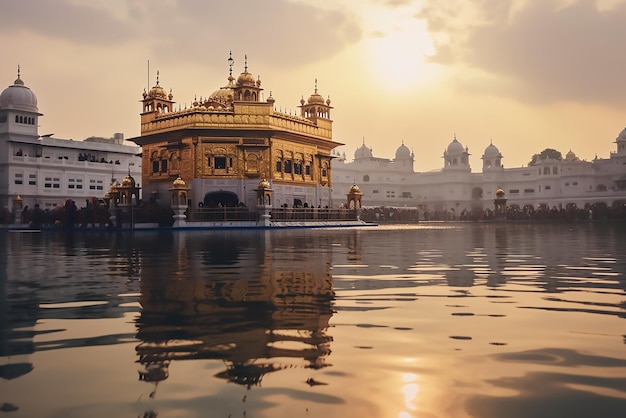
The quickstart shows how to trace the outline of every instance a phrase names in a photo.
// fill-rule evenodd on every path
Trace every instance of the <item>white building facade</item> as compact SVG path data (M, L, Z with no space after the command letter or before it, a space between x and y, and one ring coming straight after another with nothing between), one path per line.
M413 153L403 144L398 148L394 160L375 157L365 143L355 151L353 161L347 161L345 155L335 153L332 167L333 173L333 202L335 206L346 201L345 191L353 184L357 184L363 194L363 207L378 207L415 208L422 213L444 213L449 218L458 219L462 213L477 213L494 209L494 199L499 188L504 191L508 206L521 210L585 208L601 205L609 208L626 205L626 128L615 139L616 149L606 159L596 158L592 161L582 161L571 150L561 160L547 159L537 161L536 165L516 168L503 168L503 156L497 147L492 143L487 146L482 155L482 172L472 172L469 161L469 150L454 137L443 153L444 166L439 170L424 172L415 172Z
M0 94L0 207L5 207L12 212L17 205L33 207L36 203L44 210L63 205L67 199L75 200L77 207L85 206L84 202L93 198L102 198L109 189L112 184L129 174L139 179L141 175L141 149L135 145L124 141L123 134L115 134L113 138L98 138L94 137L81 141L54 138L50 135L40 136L38 128L41 115L38 109L36 95L22 82L19 67L16 81Z

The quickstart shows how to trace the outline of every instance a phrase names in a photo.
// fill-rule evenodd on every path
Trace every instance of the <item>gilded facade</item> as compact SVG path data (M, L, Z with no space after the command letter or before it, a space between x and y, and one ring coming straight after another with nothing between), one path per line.
M229 59L228 83L205 98L196 98L190 107L176 110L172 92L167 93L160 84L158 72L155 86L143 94L143 110L141 114L141 136L133 139L142 149L142 179L144 194L165 196L174 179L180 176L190 187L190 204L194 206L239 206L256 207L256 188L261 180L268 179L274 192L273 206L330 206L331 168L332 150L342 144L332 141L331 101L318 94L316 81L314 93L307 99L300 100L300 115L294 115L277 111L271 92L267 100L262 99L261 79L249 73L246 60L244 71L235 79L232 74L234 59Z

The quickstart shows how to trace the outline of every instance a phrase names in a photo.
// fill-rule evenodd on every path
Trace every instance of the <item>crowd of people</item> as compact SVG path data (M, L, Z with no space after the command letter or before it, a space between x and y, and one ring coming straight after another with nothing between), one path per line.
M141 201L129 210L123 210L119 205L109 209L109 204L103 200L95 198L86 199L84 206L79 208L74 200L68 199L63 204L43 209L37 203L33 207L25 206L20 212L12 213L6 205L0 211L0 224L22 224L34 229L47 228L69 229L80 228L109 228L120 227L122 222L154 222L159 223L172 221L171 211L166 208L160 208L152 198L146 202Z
M492 209L477 209L470 211L465 209L457 213L453 208L448 210L435 210L425 209L421 211L416 208L402 208L388 207L362 208L361 219L367 222L384 223L411 223L423 221L492 221L496 220L517 221L574 221L597 220L619 220L626 221L626 204L618 204L610 207L604 204L596 204L581 208L571 206L567 208L559 207L542 207L534 208L530 207L522 208L515 205L506 207L505 212L499 213Z
M615 220L626 221L626 204L610 206L599 204L583 208L571 207L566 208L548 207L534 208L530 207L520 208L516 206L507 207L503 213L499 213L492 209L478 209L471 211L466 210L456 213L454 209L446 210L419 210L415 208L378 207L361 209L360 218L366 222L381 223L416 223L422 221L491 221L495 220L518 221L566 221ZM118 226L122 222L156 222L160 224L170 224L173 212L160 207L157 201L151 197L148 202L141 202L132 208L132 214L123 211L117 206L111 211L105 201L94 198L86 200L83 207L78 208L74 200L68 198L64 204L44 209L37 204L32 208L25 206L21 212L21 219L16 220L14 215L6 205L0 211L0 224L20 223L33 228L51 227L69 229L75 228L96 227L101 228ZM117 225L112 225L111 216L115 215ZM131 216L135 219L127 219Z

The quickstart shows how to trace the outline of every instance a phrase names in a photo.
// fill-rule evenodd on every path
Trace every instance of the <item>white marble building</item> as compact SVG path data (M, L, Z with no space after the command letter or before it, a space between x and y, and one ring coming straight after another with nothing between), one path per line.
M39 119L42 115L39 111L35 94L27 87L21 78L19 67L17 79L0 94L0 207L6 206L12 212L19 200L22 206L32 207L38 203L42 209L50 209L58 205L63 205L68 198L74 200L78 207L85 206L85 200L95 197L101 199L109 189L113 181L121 182L124 177L129 174L137 179L141 178L141 168L140 147L124 141L123 134L115 134L113 138L88 138L84 140L58 139L48 135L39 135Z
M521 209L531 206L535 208L584 208L599 204L609 207L626 203L626 128L615 139L616 149L608 158L596 158L592 161L582 161L571 150L560 160L539 160L536 165L516 168L503 168L504 157L494 143L487 146L482 155L482 171L472 172L469 161L469 150L454 137L443 153L444 165L441 169L427 172L415 172L413 154L404 143L397 149L394 160L375 157L365 142L354 152L354 161L347 161L345 154L335 152L332 167L332 193L333 205L337 206L346 202L345 192L355 182L363 194L363 207L411 207L430 212L446 212L457 218L462 211L475 212L493 208L497 189L503 189L509 207L517 205Z

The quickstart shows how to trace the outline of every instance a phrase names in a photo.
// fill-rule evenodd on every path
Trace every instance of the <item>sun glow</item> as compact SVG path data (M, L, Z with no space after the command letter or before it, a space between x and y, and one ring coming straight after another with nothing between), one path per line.
M366 67L375 83L386 89L401 91L409 89L432 82L437 73L437 66L427 62L426 58L434 53L434 47L431 39L424 25L415 20L410 20L403 25L395 20L394 25L388 29L383 29L375 32L375 35L365 40Z

